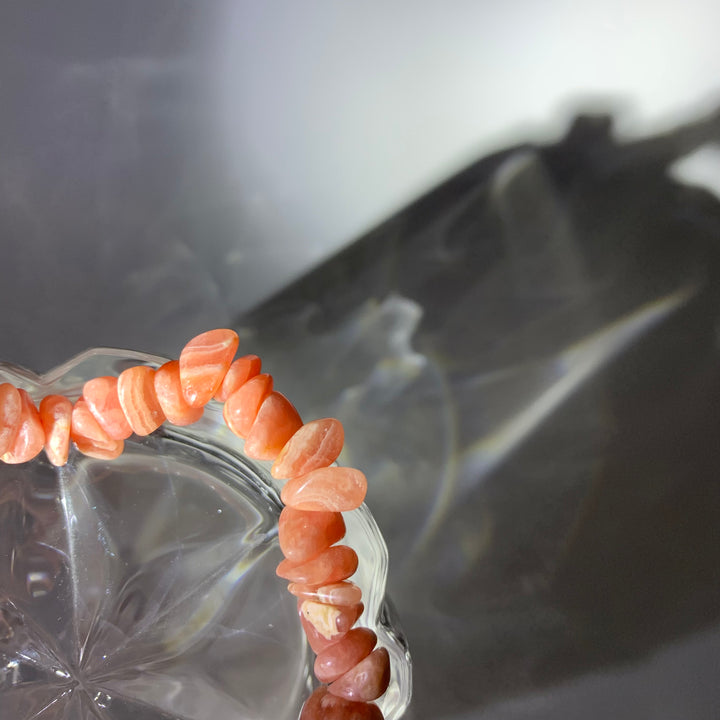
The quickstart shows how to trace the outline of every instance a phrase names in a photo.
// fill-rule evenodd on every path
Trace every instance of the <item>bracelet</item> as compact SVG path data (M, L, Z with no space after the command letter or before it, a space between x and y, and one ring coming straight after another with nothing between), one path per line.
M170 360L157 369L147 366L129 367L117 377L105 376L88 380L75 404L62 395L46 395L37 408L28 392L9 383L0 383L0 460L14 464L30 461L44 449L48 460L57 467L66 464L72 444L83 454L100 459L114 459L124 451L124 440L133 433L144 437L166 422L183 426L198 421L211 398L223 403L223 418L229 429L244 441L244 454L251 459L272 461L271 476L286 481L281 492L282 508L278 525L279 544L285 559L277 566L277 575L289 582L288 589L297 599L300 621L315 655L314 674L321 684L306 701L299 720L383 720L382 711L372 702L384 694L390 682L390 660L388 650L377 646L376 632L368 628L354 627L363 610L361 589L349 580L358 567L358 556L350 546L338 544L347 532L342 514L360 507L365 497L368 482L360 470L334 465L345 441L341 423L331 417L304 423L294 406L280 393L274 390L272 375L261 372L261 359L253 354L234 359L239 343L238 335L230 329L217 329L200 334L185 345L178 360Z

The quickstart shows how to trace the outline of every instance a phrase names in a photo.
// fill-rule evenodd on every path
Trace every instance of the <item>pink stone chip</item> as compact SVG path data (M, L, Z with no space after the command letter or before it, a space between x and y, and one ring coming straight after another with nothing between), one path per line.
M341 545L331 547L324 551L314 558L304 563L299 564L293 563L286 559L279 564L276 571L277 575L292 582L313 585L320 585L331 584L346 579L356 572L358 564L358 558L356 552L348 546Z
M191 407L202 407L209 402L220 388L231 364L239 343L238 334L228 329L217 329L200 334L188 342L180 353L179 366L182 390L186 401Z
M362 599L362 589L352 582L344 581L342 582L319 586L309 585L297 583L290 583L287 588L290 593L303 600L311 600L316 602L339 606L350 606L357 605Z
M170 423L179 426L191 425L202 417L204 411L202 407L194 408L186 402L181 388L178 361L172 360L161 366L156 372L154 378L155 392L162 411Z
M325 418L312 421L304 425L293 435L277 457L271 469L271 474L276 478L290 479L304 475L316 469L329 466L336 460L342 449L344 441L344 433L342 424L334 418Z
M114 440L103 430L93 415L85 401L81 398L74 404L71 417L71 438L81 452L87 456L102 459L113 459L121 455L125 444L123 440Z
M304 704L299 720L384 720L382 713L375 703L363 703L346 700L329 693L327 687L323 686L316 689Z
M87 381L83 387L83 397L93 415L100 425L112 439L120 440L128 438L132 433L132 429L122 409L118 395L118 378L110 376L101 376Z
M50 395L43 398L40 404L39 410L41 422L45 433L45 452L50 462L56 466L62 466L66 464L69 452L72 409L72 403L66 397L59 395Z
M333 695L354 701L365 702L377 699L386 691L390 680L390 660L388 651L384 648L378 648L339 678L329 685L328 690Z
M327 638L318 631L311 622L307 620L300 609L302 602L298 603L300 621L307 638L309 644L311 648L317 655L341 639L343 635L339 633L331 638Z
M249 458L264 460L274 460L283 447L290 438L302 425L302 420L296 409L285 396L278 392L271 392L265 399L260 407L254 422L245 440L244 452Z
M300 602L300 607L303 617L314 626L317 631L324 637L329 640L333 639L339 634L347 633L353 626L361 615L364 609L363 602L353 606L334 606L307 600Z
M367 481L365 475L357 469L341 467L318 468L303 476L288 481L282 489L281 498L285 505L301 510L318 511L318 510L344 512L354 510L362 504L367 491Z
M226 424L234 434L241 438L246 438L250 432L252 426L265 399L273 391L273 383L272 376L268 374L259 374L249 380L228 397L223 409L223 416Z
M221 402L225 402L231 394L241 387L246 382L253 377L259 374L261 369L261 359L256 355L246 355L233 361L225 376L221 385L214 398Z
M38 411L29 394L24 389L18 389L21 401L20 424L10 447L1 457L2 461L9 464L17 464L31 460L43 449L45 441L45 434Z
M346 531L346 527L342 515L334 512L316 512L297 510L293 508L285 507L279 516L278 529L280 547L285 557L293 563L303 563L313 558L343 538Z
M20 393L14 386L9 383L2 383L0 386L0 455L6 453L12 446L20 426L22 403Z
M320 682L327 683L332 682L350 670L371 653L377 642L376 634L368 628L356 628L347 632L342 639L319 654L314 663L314 674Z
M156 370L147 366L136 366L123 370L118 379L118 394L120 403L128 422L134 433L141 436L148 435L159 427L165 421L165 415L156 395L154 378Z
M362 614L364 610L363 602L348 608L339 608L340 613L330 612L326 617L318 616L314 608L308 608L305 600L299 600L297 605L299 617L311 648L317 654L323 651L343 637L352 627ZM333 618L333 625L329 628L326 621L327 617ZM342 626L342 630L336 628Z

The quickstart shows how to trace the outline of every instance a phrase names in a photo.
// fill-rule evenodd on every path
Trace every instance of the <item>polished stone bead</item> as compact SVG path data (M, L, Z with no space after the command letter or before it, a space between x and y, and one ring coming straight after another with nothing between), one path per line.
M300 621L307 638L309 644L311 648L317 655L341 639L344 634L339 633L329 639L324 636L315 628L311 622L306 619L301 610L302 602L299 602L298 605Z
M170 423L179 426L184 426L192 424L200 419L204 412L203 407L192 407L186 401L180 384L179 361L173 360L162 365L156 372L154 378L155 392L162 411Z
M352 548L341 545L331 547L324 551L314 558L304 563L296 564L286 559L281 562L276 570L277 575L292 582L296 582L311 585L319 585L330 584L350 577L357 570L358 560L356 552Z
M365 475L357 469L341 467L318 468L303 476L288 481L282 489L281 498L284 504L298 509L314 511L322 510L343 512L354 510L362 504L367 491L367 481Z
M287 442L298 429L302 427L302 420L296 409L285 396L278 392L271 392L265 399L260 407L255 420L245 440L244 449L244 454L253 459L266 460L274 460Z
M356 628L348 631L343 638L319 654L314 663L314 673L318 680L325 683L332 682L350 670L371 653L377 642L376 634L368 628Z
M339 678L329 685L328 689L331 694L350 700L362 702L372 701L380 697L387 689L390 679L390 661L388 651L384 648L378 648Z
M102 376L87 381L83 387L82 395L94 417L109 436L114 439L127 439L132 433L132 429L122 409L118 395L118 377Z
M149 434L158 428L164 421L165 417L155 391L154 377L156 372L153 368L146 366L136 366L123 370L118 379L118 394L121 406L130 426L135 434L142 436Z
M39 407L39 413L45 436L45 452L50 462L56 466L62 466L66 464L69 452L72 409L72 402L62 395L50 395L43 398Z
M292 563L303 563L315 557L323 551L343 538L347 529L341 513L303 511L285 507L280 514L278 525L278 532L280 547L285 557Z
M261 359L256 355L246 355L233 361L225 376L219 389L215 395L215 399L221 402L225 402L231 394L241 387L246 382L251 378L259 374L261 370Z
M8 451L12 446L20 426L22 403L20 393L14 386L9 383L2 383L0 386L0 456Z
M299 720L384 720L382 713L375 703L363 703L350 701L328 693L328 688L323 686L316 689L304 704Z
M280 452L271 469L271 474L276 478L290 479L304 475L316 469L329 466L336 460L342 449L344 441L344 433L342 424L334 418L324 418L309 422L301 427L290 439Z
M37 408L28 393L22 389L18 389L21 401L20 424L10 447L1 457L2 461L11 464L26 462L34 458L44 448L45 435Z
M239 343L237 333L228 329L216 329L198 335L185 345L180 355L179 361L181 384L185 399L192 407L202 407L210 401L219 389L231 364Z
M354 625L363 612L364 606L361 602L353 606L335 606L304 600L299 605L302 615L325 639L330 640L341 634L347 633Z
M93 415L85 401L81 398L74 404L71 417L71 438L81 452L86 455L100 459L114 459L122 453L125 441L112 439L102 428Z
M273 383L272 376L268 374L259 374L249 380L228 397L223 409L223 416L226 423L233 433L242 439L247 437L258 414L260 407L266 398L273 391Z
M319 586L320 587L297 583L290 583L287 588L290 593L303 600L310 600L321 603L339 606L350 606L358 604L362 598L362 593L361 588L351 582L344 581L342 582Z

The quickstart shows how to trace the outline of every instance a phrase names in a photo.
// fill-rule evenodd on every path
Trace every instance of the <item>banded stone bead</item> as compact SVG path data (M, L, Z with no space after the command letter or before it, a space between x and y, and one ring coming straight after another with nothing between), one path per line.
M45 434L38 411L29 394L23 389L18 389L21 403L19 425L9 449L1 457L2 461L9 464L17 464L31 460L43 449L45 441Z
M66 397L59 395L50 395L43 398L39 407L40 418L45 434L45 452L50 462L56 466L62 466L67 463L69 452L72 415L72 403Z
M186 401L191 407L202 407L210 401L219 389L229 369L240 341L236 332L228 329L216 329L200 334L188 342L180 353L179 366L182 390Z
M306 423L293 435L282 449L270 470L274 478L290 479L304 475L316 469L332 465L338 457L342 449L344 441L344 433L342 424L334 418L323 418Z
M187 426L199 420L203 415L203 407L192 407L185 399L180 382L179 361L173 360L162 365L156 372L154 376L155 393L159 404L167 420L171 423L178 426Z
M285 507L280 514L278 525L279 544L284 556L292 563L303 563L313 558L343 538L347 529L341 513L331 512L318 512L304 511L289 507Z

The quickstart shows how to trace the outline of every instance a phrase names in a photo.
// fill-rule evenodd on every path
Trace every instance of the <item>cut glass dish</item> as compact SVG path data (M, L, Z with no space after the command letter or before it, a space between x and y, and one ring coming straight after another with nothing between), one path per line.
M277 536L280 485L269 474L269 464L250 460L242 454L242 442L226 428L219 403L210 402L201 421L187 427L165 425L147 437L131 436L117 460L97 460L72 451L67 466L55 468L42 455L30 462L16 465L0 464L0 720L295 720L312 687L312 659L298 618L296 600L274 572L281 556ZM362 587L365 610L358 624L372 628L391 655L392 682L378 704L387 720L401 718L411 695L411 665L406 643L385 596L388 557L385 543L366 506L345 514L348 542L357 552L361 563L353 581ZM161 365L165 360L138 352L97 349L85 352L42 377L8 364L0 364L0 380L27 390L36 402L52 392L76 400L88 378L118 374L134 364Z

